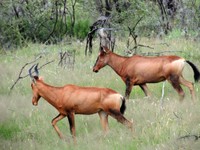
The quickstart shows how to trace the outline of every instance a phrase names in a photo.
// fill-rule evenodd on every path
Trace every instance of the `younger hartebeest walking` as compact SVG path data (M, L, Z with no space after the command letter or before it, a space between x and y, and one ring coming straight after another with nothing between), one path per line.
M186 62L191 66L194 72L194 78L196 82L200 79L200 73L196 66L193 63L178 56L170 55L170 56L148 57L143 56L135 55L131 57L126 57L118 55L109 50L107 47L102 47L93 69L94 72L97 72L102 68L107 65L109 65L122 79L125 82L126 86L125 97L128 98L134 85L139 85L144 92L146 96L149 96L149 92L146 83L155 83L167 80L171 83L174 88L178 93L181 101L184 97L184 92L180 85L181 84L187 86L189 89L193 100L194 98L195 100L194 88L193 83L190 82L184 79L182 75L182 72Z
M132 123L126 119L123 115L126 109L125 102L125 98L114 90L106 88L90 87L82 87L74 85L66 85L62 87L56 87L46 84L38 75L38 71L37 66L33 65L29 70L29 74L33 81L31 85L33 93L32 104L36 106L38 102L41 97L45 99L49 103L57 109L60 114L52 120L52 124L59 137L62 138L62 135L56 124L60 120L67 116L70 126L70 130L75 142L75 114L83 114L87 115L97 113L99 114L100 120L104 131L106 132L108 129L108 114L114 118L119 122L123 124L132 129ZM31 70L35 66L35 70L36 74L34 77L31 72Z

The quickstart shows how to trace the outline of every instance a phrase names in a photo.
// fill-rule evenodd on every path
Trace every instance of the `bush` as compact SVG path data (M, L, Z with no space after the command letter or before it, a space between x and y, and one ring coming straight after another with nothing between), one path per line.
M76 24L75 23L74 32L74 36L79 39L82 40L84 40L85 36L86 37L89 30L89 24L90 26L89 20L78 20Z

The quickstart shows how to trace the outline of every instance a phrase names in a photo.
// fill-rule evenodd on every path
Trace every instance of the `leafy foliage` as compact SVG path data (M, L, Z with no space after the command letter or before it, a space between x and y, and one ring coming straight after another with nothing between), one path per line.
M6 122L1 122L0 125L0 137L7 140L13 138L15 136L16 136L17 133L21 131L17 124L16 125L15 121L8 121Z
M143 17L142 21L138 25L136 29L136 34L138 35L147 37L158 36L171 32L173 30L179 30L185 34L192 32L195 32L199 34L190 34L196 37L200 37L199 33L200 23L200 2L196 0L187 1L187 0L178 1L174 0L171 1L167 0L132 0L128 1L114 0L109 1L107 0L100 1L94 0L93 1L87 0L83 1L71 0L56 1L50 0L49 1L39 0L32 1L28 0L24 1L13 0L11 1L1 1L0 4L0 47L6 49L14 48L18 46L24 46L29 41L43 43L57 43L66 38L77 38L83 41L87 35L90 24L96 20L100 16L104 15L111 18L111 27L121 30L117 30L124 38L124 34L127 34L127 27L133 28L139 18Z
M65 8L65 3L60 2L56 1L56 3L47 1L43 3L43 0L31 1L26 1L20 2L16 0L15 2L2 2L0 6L1 11L0 14L0 19L2 20L0 24L0 33L1 37L0 38L1 46L5 48L15 47L24 45L26 41L39 42L46 43L44 42L51 43L56 43L60 41L67 36L73 37L74 36L77 38L84 39L87 34L87 31L89 27L89 22L87 19L83 20L78 20L74 26L72 21L76 21L71 18L76 17L76 13L69 9L70 8ZM73 5L70 2L69 5Z
M90 24L88 20L78 20L76 24L75 25L74 30L74 34L76 38L83 40L87 35L89 28Z

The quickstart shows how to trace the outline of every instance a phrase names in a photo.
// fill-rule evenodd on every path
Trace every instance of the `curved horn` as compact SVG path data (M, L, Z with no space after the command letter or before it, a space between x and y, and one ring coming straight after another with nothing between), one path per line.
M29 70L29 76L33 79L34 78L31 72L33 68L35 65L35 63Z
M34 69L37 77L39 76L38 65L39 64L38 62Z

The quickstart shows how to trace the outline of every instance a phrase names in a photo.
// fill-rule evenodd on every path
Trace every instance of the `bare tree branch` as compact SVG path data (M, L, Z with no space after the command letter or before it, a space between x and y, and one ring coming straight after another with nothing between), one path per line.
M55 2L56 12L56 17L55 22L53 28L51 32L48 36L46 40L47 42L49 39L53 34L55 32L56 26L58 22L58 1Z
M21 75L23 71L26 66L35 62L39 59L43 57L41 56L38 57L34 60L30 62L27 63L23 66L22 67L18 76L18 77L12 86L11 85L10 91L12 91L14 87L18 82L19 80L25 78L29 76L29 74L27 74L23 76L21 76ZM56 60L51 60L53 61L50 61L44 64L38 68L38 70L42 68L48 64L49 64L55 61ZM36 71L31 72L33 73Z

